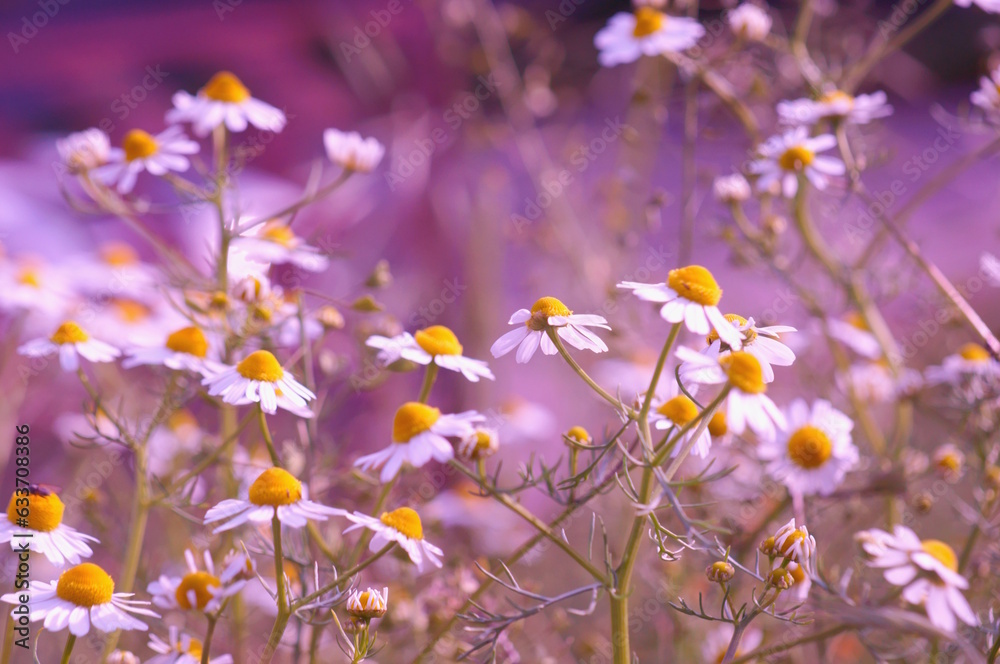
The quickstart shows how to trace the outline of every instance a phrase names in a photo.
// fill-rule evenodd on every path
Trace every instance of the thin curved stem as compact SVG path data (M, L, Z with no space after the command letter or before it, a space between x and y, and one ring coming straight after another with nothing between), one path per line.
M602 398L613 406L619 409L624 408L626 413L631 417L635 413L619 400L601 387L586 373L569 353L563 344L556 331L552 328L548 328L546 331L552 341L560 354L575 372Z

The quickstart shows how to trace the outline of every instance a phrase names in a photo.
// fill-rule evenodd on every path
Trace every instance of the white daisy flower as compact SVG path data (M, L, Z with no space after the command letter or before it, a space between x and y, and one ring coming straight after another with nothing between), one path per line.
M359 512L344 515L356 524L345 529L344 533L360 528L366 528L374 532L369 548L373 552L377 552L390 543L395 542L405 551L418 570L422 570L425 558L438 568L443 567L440 558L443 554L441 549L424 540L422 524L418 513L409 507L402 507L390 512L384 512L378 519Z
M883 403L905 395L911 394L921 387L923 379L919 371L905 368L897 379L884 361L874 362L860 362L851 365L846 372L836 376L837 385L845 393L849 388L853 390L857 398L875 403Z
M467 460L476 461L493 455L499 450L499 435L497 430L492 428L476 427L472 433L464 438L458 443L457 452L460 457Z
M665 431L675 428L679 430L696 418L700 411L698 407L692 399L681 392L675 380L663 380L664 398L649 415L649 421L658 430ZM712 442L711 434L707 426L692 448L691 453L700 458L706 458L711 448ZM696 431L696 427L686 434L684 438L675 445L671 456L676 456ZM693 395L697 390L689 390Z
M82 563L61 573L58 580L49 582L33 581L29 582L30 608L29 621L35 622L44 620L44 627L47 631L56 632L68 628L70 633L77 637L85 636L93 628L101 632L110 633L120 630L148 630L147 625L129 614L159 618L159 614L141 607L148 606L149 602L130 600L134 593L114 593L114 581L102 568L91 563ZM20 591L1 596L0 601L16 605L20 603L19 597L25 591Z
M576 348L600 353L608 350L606 344L586 327L598 327L610 330L605 318L598 315L574 314L559 300L553 297L542 297L529 309L518 309L509 320L508 325L519 325L519 327L501 336L491 347L493 357L498 358L517 348L516 360L519 364L528 362L540 346L544 355L554 355L559 351L548 335L549 330L553 331L564 341Z
M203 652L203 645L201 641L180 632L177 626L170 626L167 640L162 639L156 635L151 635L147 647L158 655L146 661L146 664L201 664ZM232 664L233 658L229 655L223 655L209 658L209 664Z
M109 154L108 163L94 170L94 175L101 181L108 185L115 185L119 193L126 194L132 191L139 173L146 171L155 176L161 176L170 171L181 172L188 170L190 163L186 155L196 154L199 150L199 145L186 137L180 127L173 126L154 136L140 129L131 130L124 137L121 148L112 148Z
M911 604L924 607L932 624L946 632L955 632L958 620L969 625L978 625L978 620L961 591L969 588L969 582L958 573L958 558L951 547L939 540L920 540L912 530L902 525L896 525L892 533L877 529L859 532L855 536L867 554L872 557L870 566L884 570L884 578L891 584L904 587L902 594L903 599Z
M798 528L793 517L771 537L766 540L762 548L768 554L800 565L806 574L811 574L814 567L817 543L814 536L810 535L805 523Z
M250 486L247 499L226 499L207 511L204 521L206 525L223 521L213 532L217 533L237 527L249 521L254 524L269 523L275 517L284 525L291 528L300 528L306 526L309 520L324 521L331 515L344 515L344 510L328 507L306 499L306 489L294 476L277 466L263 471Z
M722 296L722 290L709 270L698 264L670 270L666 283L652 284L625 281L618 284L618 288L631 290L638 299L664 305L660 309L660 316L669 323L684 323L688 330L696 334L706 335L714 330L724 342L732 348L740 349L744 337L723 315L717 306Z
M20 488L13 493L8 506L6 519L0 519L0 543L9 542L12 550L18 551L25 542L29 549L42 554L55 566L61 567L67 564L78 565L83 558L89 558L93 552L88 542L99 542L96 538L79 532L62 522L65 506L57 494L41 486L31 485L27 490Z
M97 250L97 256L88 255L69 263L67 273L72 276L74 289L105 301L111 297L127 297L154 305L158 303L160 295L160 285L164 280L163 275L153 266L143 263L139 255L131 245L123 242L112 241L101 244Z
M110 345L92 338L74 321L65 321L48 339L42 338L32 340L18 347L18 353L30 357L46 357L58 354L61 367L64 371L73 372L79 368L79 356L92 362L112 362L121 354L119 350Z
M354 465L366 470L381 466L380 481L387 482L394 478L405 464L417 469L433 459L443 464L453 458L455 452L447 437L465 439L474 433L474 424L485 421L485 417L475 411L467 411L456 414L441 414L440 410L419 402L408 402L399 407L393 419L392 443L386 448L375 453L363 456L356 460Z
M791 403L787 410L787 426L780 428L776 438L762 441L758 449L759 458L767 462L767 472L776 480L786 485L791 493L799 495L829 495L841 484L848 470L855 466L859 459L858 451L851 438L853 422L847 415L836 409L826 400L817 400L810 406L801 398Z
M716 177L713 183L713 194L716 200L724 204L741 203L746 201L751 197L752 193L751 188L744 175L736 173L725 176Z
M332 162L341 166L347 170L366 173L375 169L381 161L385 152L385 146L373 137L362 138L358 132L343 132L333 128L325 130L323 136L324 146L328 157Z
M738 329L743 336L742 350L756 357L760 363L765 383L773 382L774 376L772 365L783 366L791 366L795 359L795 354L789 347L780 341L780 334L798 331L793 326L771 326L757 327L753 318L747 319L735 314L725 314L725 319ZM729 353L732 349L720 339L718 333L713 330L706 338L708 346L700 352L710 358ZM692 380L691 374L700 370L693 366L685 366L681 371L681 376L685 381Z
M166 122L175 123L191 122L196 136L205 136L219 126L225 125L230 132L243 132L249 124L261 130L276 133L281 131L286 123L286 117L282 111L253 97L238 77L226 70L215 74L195 97L184 91L175 92L172 100L175 107L166 114Z
M887 102L887 97L884 91L853 96L839 90L834 89L826 92L817 99L807 98L781 101L777 105L777 111L782 123L793 125L813 125L825 119L842 119L853 124L866 124L876 119L892 115L893 109Z
M1000 259L988 252L984 252L980 258L980 271L985 274L990 284L995 287L1000 287Z
M111 147L108 135L103 131L97 128L91 128L80 132L76 132L56 141L56 147L60 157L70 173L82 173L106 164L109 160Z
M439 367L459 372L471 382L478 382L480 378L495 379L486 362L469 358L462 355L463 347L451 329L441 325L436 325L418 331L414 334L404 333L391 338L377 335L367 338L366 345L380 350L376 358L384 367L400 359L405 359L423 365L435 364Z
M225 369L224 365L207 359L209 347L207 338L203 331L196 326L189 326L175 331L168 335L162 347L133 348L127 351L122 366L127 369L142 365L161 365L174 370L196 372L208 377Z
M705 33L704 29L696 20L686 17L669 16L652 7L642 6L636 8L634 13L618 13L611 17L608 24L595 35L594 44L600 52L598 58L601 66L610 67L638 60L642 56L656 56L683 51L694 46Z
M762 439L772 438L775 434L775 425L782 427L787 425L784 416L765 393L766 387L760 362L751 353L737 350L713 359L684 346L677 348L676 355L681 361L703 370L690 374L694 382L714 385L729 383L732 387L723 405L728 428L736 434L742 434L748 425Z
M981 345L969 342L960 347L956 353L946 356L943 360L941 365L928 367L925 371L926 380L931 383L944 383L959 384L963 379L971 377L992 378L1000 376L1000 363Z
M734 633L734 627L730 625L721 625L706 633L702 647L702 661L707 664L718 663L724 660ZM752 627L744 631L734 657L738 658L755 650L760 646L764 634L759 630Z
M161 575L157 580L148 585L147 590L156 606L167 609L186 610L195 610L207 613L213 613L219 609L226 598L235 595L242 589L246 582L241 579L232 577L225 580L216 575L214 563L208 550L204 552L204 570L200 569L191 550L185 550L184 554L188 572L182 576Z
M206 377L202 382L207 387L210 396L221 396L224 402L235 405L259 402L265 413L274 414L280 404L278 393L298 408L305 408L307 401L315 399L315 394L297 381L281 367L274 355L265 350L259 350L250 354L234 367L227 367L215 374Z
M788 198L793 198L798 190L799 175L803 175L820 191L828 186L828 176L837 176L845 174L846 168L842 161L834 157L818 156L817 153L836 147L836 139L831 133L810 137L806 127L798 127L780 135L772 137L759 148L760 159L751 163L748 170L760 176L757 182L757 189L765 191L774 183L780 182L783 195Z
M991 13L1000 13L1000 0L955 0L955 5L962 7L969 7L974 4L986 12Z
M830 319L826 322L829 335L839 341L858 354L870 359L876 360L882 357L881 347L877 339L868 326L862 315L857 312L850 312L841 319Z
M232 240L231 247L242 251L249 260L276 265L291 264L311 272L321 272L329 268L329 259L319 249L308 244L301 237L297 236L287 224L280 220L274 220L253 228L252 234L239 236Z
M764 41L772 29L772 20L765 8L751 2L744 2L735 9L728 13L727 19L731 30L738 37L751 41Z
M384 587L381 591L369 587L363 591L356 589L351 590L346 601L346 610L351 617L360 620L367 621L384 616L388 607L388 588Z
M0 308L7 310L22 311L27 310L45 317L55 317L61 315L66 309L74 294L74 288L68 281L64 272L54 266L33 258L25 259L0 264Z

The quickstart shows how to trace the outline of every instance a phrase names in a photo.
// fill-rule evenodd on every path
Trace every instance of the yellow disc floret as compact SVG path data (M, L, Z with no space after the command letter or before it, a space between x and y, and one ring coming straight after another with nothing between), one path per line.
M296 503L302 496L302 484L293 476L282 468L274 467L266 470L254 481L249 490L249 500L252 504L260 506L268 505L274 507Z
M958 572L958 559L954 551L950 546L939 540L925 540L921 542L921 547L923 551L931 556L947 568L954 572Z
M854 97L840 90L832 90L823 94L818 100L822 103L826 103L830 104L835 103L840 103L847 102L848 107L852 107L854 103Z
M129 244L118 242L111 242L103 245L99 250L99 254L103 262L114 267L122 267L139 264L139 256Z
M397 443L406 443L415 436L430 429L440 417L440 410L419 402L407 402L398 409L393 419L393 441Z
M636 24L632 34L638 38L649 36L661 29L667 17L661 12L647 6L637 7L635 11Z
M252 353L242 360L236 367L237 372L246 379L267 382L275 382L283 378L284 372L281 366L273 354L265 350L259 350Z
M205 358L208 350L208 342L203 332L197 326L189 326L176 331L170 334L167 338L165 345L169 350L176 352L189 354L201 358Z
M459 342L455 334L446 326L436 325L418 331L413 335L417 343L424 351L433 356L440 355L462 355L463 347Z
M220 71L213 76L201 90L204 95L212 100L230 103L240 103L250 98L250 93L238 77L227 71Z
M175 592L175 596L178 606L186 610L194 609L203 610L214 597L210 589L221 587L221 581L213 575L203 571L190 572L183 577ZM195 597L194 605L190 602L189 595L192 591Z
M832 442L825 432L814 426L806 425L794 432L789 438L787 445L789 458L800 467L807 469L814 469L822 466L830 457L832 453Z
M719 359L720 364L726 372L732 385L743 392L750 394L763 393L766 389L760 364L756 357L746 351L735 351Z
M538 331L545 330L548 326L548 321L549 317L558 316L568 316L573 313L557 298L547 296L539 299L535 302L531 309L531 318L525 323L530 329Z
M111 601L114 589L114 580L100 567L91 563L83 563L67 570L61 574L57 582L56 595L61 599L80 607L90 607L107 604Z
M579 443L587 444L591 442L591 437L588 431L583 426L574 426L567 431L566 436L567 437Z
M182 643L177 643L177 650L180 652L186 653L199 662L203 653L203 644L199 639L189 638L186 649Z
M19 496L17 492L13 494L8 506L7 515L9 522L37 532L49 532L54 530L61 524L65 508L63 503L57 494L35 487L31 487L27 496Z
M72 321L66 321L60 325L50 338L52 342L60 345L86 342L90 338L78 324Z
M390 512L384 512L380 517L380 521L387 526L396 530L406 537L415 540L423 540L423 535L422 526L420 518L416 511L408 507L402 507Z
M812 164L815 158L815 153L804 146L798 145L787 149L778 159L778 163L783 170L789 171L800 172Z
M147 158L157 153L158 148L158 144L154 137L143 130L135 129L128 132L124 137L122 147L124 151L126 160L130 162L137 159Z
M682 394L674 397L666 402L657 409L657 412L678 426L684 426L693 420L698 414L698 409L694 402L688 397Z
M720 410L713 415L709 423L708 428L711 436L715 437L724 436L728 431L725 413Z
M692 265L672 270L668 273L667 286L683 298L705 306L716 306L721 299L722 291L711 272L702 266L698 265Z
M296 236L292 230L285 224L281 222L273 222L266 225L261 234L262 237L270 241L281 245L287 248L292 247L296 240Z
M965 344L959 349L958 354L965 360L976 362L987 362L990 358L990 352L979 344L969 342Z

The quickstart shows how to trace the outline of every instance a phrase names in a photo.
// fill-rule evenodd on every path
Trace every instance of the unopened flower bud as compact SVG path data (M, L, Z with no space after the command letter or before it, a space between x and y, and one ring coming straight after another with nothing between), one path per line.
M735 574L735 569L733 565L725 561L717 561L706 568L706 575L709 581L719 583L731 581Z

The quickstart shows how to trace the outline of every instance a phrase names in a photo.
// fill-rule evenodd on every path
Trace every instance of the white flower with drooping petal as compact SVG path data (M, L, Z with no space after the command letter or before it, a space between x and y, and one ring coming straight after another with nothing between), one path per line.
M325 130L323 135L324 145L328 158L334 163L339 165L348 170L365 173L370 172L376 168L381 161L385 152L385 146L373 137L363 138L358 132L344 132L331 128Z
M377 518L358 512L343 514L356 525L346 528L344 533L360 528L367 528L375 533L368 548L373 552L377 552L390 543L395 542L406 552L419 571L423 571L424 560L429 560L437 568L443 567L440 558L443 554L442 550L424 539L422 525L419 515L412 508L402 507L390 512L384 512Z
M435 325L418 331L412 335L405 332L392 338L374 334L366 340L366 345L380 350L376 357L380 364L386 366L402 359L424 365L434 364L442 368L461 373L469 382L478 382L482 377L494 381L494 377L486 362L466 357L462 354L463 347L453 332L445 326Z
M869 359L876 360L882 357L882 350L878 340L872 332L863 316L857 312L850 312L841 319L827 319L826 325L829 336L842 343L855 352Z
M187 156L199 152L199 145L186 137L181 127L173 126L154 136L140 129L131 130L125 135L121 148L112 148L109 153L108 163L95 169L94 176L107 185L116 187L120 194L126 194L131 192L140 173L146 171L155 176L162 176L171 171L178 172L187 171L191 164Z
M44 555L49 562L58 567L79 564L83 558L89 558L93 552L88 542L99 542L96 538L79 532L63 523L64 505L57 494L43 487L32 485L26 489L20 488L13 493L8 506L6 518L0 518L0 543L9 542L12 550L21 550L22 544L26 544L28 549Z
M778 115L784 124L795 125L813 125L825 119L843 119L850 123L859 125L869 123L874 120L892 115L893 109L887 102L886 93L882 91L854 96L838 90L834 89L826 92L817 99L808 98L780 101L777 106Z
M56 141L56 148L64 164L71 173L82 173L106 164L109 160L111 147L108 135L103 131L97 128L91 128L80 132L76 132Z
M291 264L311 272L323 272L329 267L329 259L319 249L310 245L294 233L287 223L280 220L274 220L255 227L246 234L233 238L230 247L243 252L247 259L263 264Z
M656 56L679 52L695 46L705 33L704 27L695 20L687 17L669 16L652 7L640 6L632 13L619 13L612 16L607 25L596 34L594 40L595 47L600 51L598 58L601 66L610 67L638 60L642 56Z
M789 347L780 341L780 334L795 332L796 328L782 325L757 327L753 318L746 319L736 314L726 314L725 318L738 329L743 336L743 345L741 349L756 357L760 364L765 384L774 381L773 365L782 366L791 366L795 359L795 354ZM731 352L731 348L720 339L718 333L714 331L705 338L709 345L700 352L711 358ZM681 371L681 378L686 381L693 380L691 373L699 370L693 366L684 366Z
M598 327L610 330L605 318L599 315L581 314L574 314L559 300L553 297L542 297L529 309L521 309L515 312L509 320L509 325L519 325L517 329L508 332L500 337L491 348L492 356L498 358L517 348L516 363L527 363L540 347L544 355L555 355L558 351L556 345L548 335L549 330L554 331L560 339L581 350L590 350L596 353L606 352L608 349L605 343L586 327Z
M285 114L280 110L253 97L238 77L227 71L221 71L214 75L195 97L184 91L178 91L173 97L174 108L167 113L166 120L172 123L192 122L194 133L198 136L205 136L216 128L224 125L230 132L243 132L250 124L263 131L280 132L286 124Z
M159 365L176 371L189 371L206 376L211 376L225 369L225 365L208 358L209 342L204 332L198 326L189 326L174 331L167 336L162 346L144 347L136 347L128 350L122 366L127 369L144 365Z
M315 399L315 394L301 384L281 367L274 355L264 350L259 350L250 354L234 367L226 367L217 373L208 376L201 382L207 386L209 395L214 396L221 396L224 402L235 405L243 405L258 402L265 413L274 414L278 407L289 403L299 409L305 409L308 400Z
M847 171L844 162L837 158L816 154L836 146L836 138L831 134L824 134L810 138L807 127L798 127L783 134L771 138L759 148L760 159L751 163L748 170L760 176L757 182L757 188L765 192L775 183L780 183L782 194L787 198L792 198L797 194L799 183L799 176L803 176L819 190L825 189L829 182L829 176L841 176Z
M18 347L18 353L30 357L46 357L58 354L61 368L65 371L74 373L79 367L79 357L94 362L113 362L121 353L118 349L108 344L90 337L79 325L72 321L66 321L48 338L34 339Z

